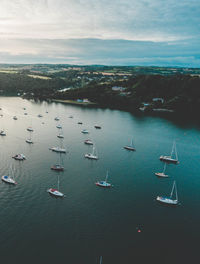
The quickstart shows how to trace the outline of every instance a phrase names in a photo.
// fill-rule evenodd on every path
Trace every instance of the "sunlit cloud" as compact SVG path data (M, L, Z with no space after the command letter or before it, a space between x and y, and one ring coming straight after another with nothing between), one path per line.
M10 1L6 0L0 0L0 37L1 41L0 50L0 54L9 54L10 59L13 55L13 60L24 56L29 57L31 62L35 61L38 56L45 58L50 62L51 57L53 62L57 61L63 62L64 58L74 57L83 60L81 52L85 52L86 57L85 62L97 60L96 55L100 56L105 56L107 48L107 59L116 64L114 57L121 53L122 58L121 62L123 65L123 56L125 65L127 60L124 54L121 40L127 41L125 47L132 52L137 49L135 52L142 58L153 57L158 52L162 53L162 57L169 55L178 58L182 48L183 58L186 51L188 56L196 56L196 50L194 55L195 43L199 41L200 36L199 32L200 16L200 2L195 0L184 0L180 1L168 0L164 1L160 0L97 0L14 0ZM115 44L114 51L109 47L107 40L112 40ZM97 46L85 48L84 43ZM142 48L136 44L138 40L142 43ZM156 52L157 46L151 43L158 43L159 48ZM99 60L105 61L104 57L99 58ZM6 60L6 55L0 58ZM97 39L93 43L91 39ZM126 47L131 45L132 49ZM102 50L99 49L102 43ZM143 47L146 45L147 51ZM56 50L55 55L53 50Z

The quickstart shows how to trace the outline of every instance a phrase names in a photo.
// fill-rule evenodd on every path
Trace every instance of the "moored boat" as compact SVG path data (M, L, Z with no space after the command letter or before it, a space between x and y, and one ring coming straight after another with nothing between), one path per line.
M161 155L159 159L162 161L170 163L178 164L179 163L178 158L176 146L175 140L173 143L172 150L170 156L167 156Z
M16 154L16 155L11 158L14 158L16 160L26 160L26 158L24 154Z
M10 184L15 184L16 186L17 183L14 179L6 175L1 177L2 181L3 181Z
M106 176L106 177L104 181L99 181L95 183L97 186L106 188L110 188L111 186L111 184L107 182L108 174L108 170Z
M169 197L161 196L157 196L156 200L161 203L168 205L178 205L178 197L176 185L175 181L174 181L171 193ZM172 197L175 190L175 199L172 199Z
M93 145L93 144L92 140L88 139L83 142L88 145Z

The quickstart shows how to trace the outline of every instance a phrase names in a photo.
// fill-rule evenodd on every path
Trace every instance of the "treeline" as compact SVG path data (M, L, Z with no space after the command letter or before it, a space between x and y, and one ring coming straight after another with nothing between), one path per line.
M79 99L87 98L92 101L96 102L103 106L122 108L130 110L134 110L139 108L143 102L150 103L150 106L155 107L160 107L170 109L177 111L195 112L200 110L200 78L197 76L183 75L179 74L179 75L164 76L160 75L138 75L122 82L105 84L99 84L94 82L81 89L70 90L62 94L55 94L56 98L67 99ZM117 92L112 90L113 85L118 85L126 88L125 92ZM164 103L159 105L159 103L152 103L153 98L164 98Z

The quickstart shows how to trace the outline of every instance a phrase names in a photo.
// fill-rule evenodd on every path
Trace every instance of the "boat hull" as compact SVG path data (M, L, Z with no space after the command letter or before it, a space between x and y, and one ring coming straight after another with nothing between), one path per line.
M130 146L124 146L124 149L131 151L136 151L136 149Z
M105 188L110 188L111 186L112 185L106 182L97 182L95 183L96 185L97 186Z
M49 149L55 152L62 153L66 153L66 150L65 149L55 148L54 147Z
M180 162L178 160L174 159L173 159L169 156L160 156L159 160L160 159L162 161L170 163L178 164Z
M170 198L158 196L156 199L158 202L166 205L174 206L178 205L178 200L174 200Z
M7 176L3 176L1 177L2 181L4 181L6 183L16 185L17 183L11 178Z
M51 170L60 171L64 171L64 167L58 166L53 166L52 165Z
M48 193L56 197L62 197L60 198L64 197L64 194L55 189L50 188L50 189L47 190Z
M169 176L163 173L158 173L160 172L154 174L158 177L165 178L169 177Z
M98 157L90 154L85 154L85 158L94 160L98 160Z

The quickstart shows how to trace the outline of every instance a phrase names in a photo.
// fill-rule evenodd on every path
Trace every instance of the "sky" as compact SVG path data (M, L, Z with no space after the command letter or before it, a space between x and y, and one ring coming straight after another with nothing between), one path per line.
M167 66L194 67L200 67L200 0L8 0L0 0L0 63L53 63L76 64L82 65L86 64L121 65Z

